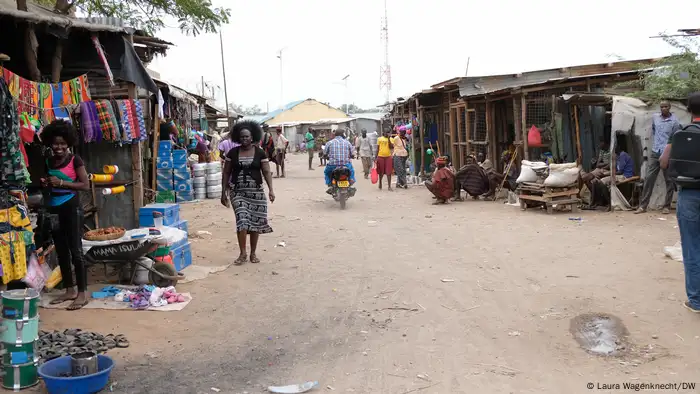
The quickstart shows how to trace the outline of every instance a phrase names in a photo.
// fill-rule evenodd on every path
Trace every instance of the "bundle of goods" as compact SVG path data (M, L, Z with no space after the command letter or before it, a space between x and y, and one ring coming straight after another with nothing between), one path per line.
M107 227L105 228L100 228L93 230L88 231L84 233L83 238L87 240L94 241L105 241L118 239L124 236L126 229L119 227Z
M63 356L80 354L86 352L91 352L97 354L105 353L109 350L116 348L125 348L129 347L129 343L126 337L121 334L116 335L112 334L104 335L79 329L67 329L63 331L40 332L36 348L37 358L44 362Z
M222 191L222 177L221 166L220 162L212 162L206 164L206 192L207 198L211 199L220 198Z
M179 205L175 204L150 204L141 208L139 212L139 223L141 227L150 227L155 226L154 212L160 213L162 217L162 227L159 228L163 238L167 239L168 245L160 248L156 251L155 258L156 262L167 262L173 265L176 271L180 271L188 266L192 264L192 259L191 246L188 240L188 224L187 220L180 219L179 212Z
M531 162L527 160L522 160L521 165L521 169L520 174L516 181L518 184L526 182L536 183L540 180L544 180L548 174L549 168L546 163L542 162Z
M160 141L157 162L157 177L156 181L158 196L157 194L156 202L164 203L169 202L185 202L194 200L192 182L187 163L187 150L173 150L173 146L171 141Z
M126 302L130 303L130 307L136 309L146 309L150 307L159 307L175 303L181 303L186 301L185 296L176 292L175 287L172 286L165 288L158 287L150 285L144 285L137 288L129 289L125 289L114 295L115 301L122 302Z
M2 332L0 336L2 340L2 358L3 380L2 386L7 389L18 390L36 385L38 381L38 374L37 370L39 359L37 350L39 335L39 317L38 313L39 299L39 291L32 289L6 291L2 293Z
M207 171L207 163L195 163L193 165L194 179L193 177L194 191L194 197L198 200L205 199L206 197L207 177L206 179Z
M193 186L190 172L187 163L187 150L175 150L172 152L173 168L173 177L176 203L192 201L194 199L193 190Z
M576 163L566 163L562 164L549 164L549 174L544 182L545 186L560 188L570 186L576 183L578 180L580 169Z

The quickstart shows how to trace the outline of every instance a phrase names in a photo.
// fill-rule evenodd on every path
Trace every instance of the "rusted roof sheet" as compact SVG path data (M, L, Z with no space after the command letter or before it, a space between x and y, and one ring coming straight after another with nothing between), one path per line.
M641 60L585 65L526 72L515 74L509 74L486 76L478 76L461 78L459 85L461 96L466 97L487 94L512 89L560 81L621 74L631 74L652 69L654 64L661 59L641 59ZM640 65L650 64L649 68L640 70Z

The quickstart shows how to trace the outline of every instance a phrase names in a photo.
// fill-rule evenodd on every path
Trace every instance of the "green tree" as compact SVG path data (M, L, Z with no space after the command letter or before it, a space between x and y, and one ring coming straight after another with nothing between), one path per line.
M699 57L700 47L695 37L678 37L662 34L661 36L664 41L675 49L675 53L654 64L654 70L650 72L641 72L638 80L621 84L625 86L642 86L643 90L632 93L632 96L647 100L658 102L667 99L686 99L690 93L700 91L700 61ZM648 69L650 65L640 65L640 70Z
M230 15L230 9L226 8L214 7L210 0L38 0L43 4L53 8L57 12L63 14L70 14L79 11L87 16L117 17L141 28L149 34L154 34L159 30L166 26L169 18L176 20L181 31L189 35L197 35L203 32L215 33L221 25L228 23ZM19 2L27 0L16 0Z

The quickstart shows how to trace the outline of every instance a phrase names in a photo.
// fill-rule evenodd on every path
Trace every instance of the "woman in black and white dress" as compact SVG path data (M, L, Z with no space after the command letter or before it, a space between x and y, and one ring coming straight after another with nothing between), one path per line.
M269 165L269 160L262 148L258 145L263 133L259 123L252 121L242 121L236 123L231 130L231 139L241 145L230 150L226 156L222 182L223 188L221 201L224 206L232 206L236 217L236 228L240 254L233 264L239 265L244 264L248 259L246 244L248 233L250 237L250 263L260 263L256 253L259 235L273 232L268 223L267 212L267 200L263 186L263 180L267 183L269 201L274 203L275 197L272 185L272 177Z

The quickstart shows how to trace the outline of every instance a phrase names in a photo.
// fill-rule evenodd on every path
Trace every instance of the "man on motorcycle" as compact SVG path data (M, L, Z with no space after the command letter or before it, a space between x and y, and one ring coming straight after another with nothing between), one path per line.
M351 143L344 138L344 131L340 129L335 131L335 138L327 143L326 144L323 152L328 160L324 172L326 186L330 186L326 193L332 194L332 185L331 176L334 169L344 166L350 169L350 183L351 185L355 183L355 175L352 163L353 153L353 147Z

